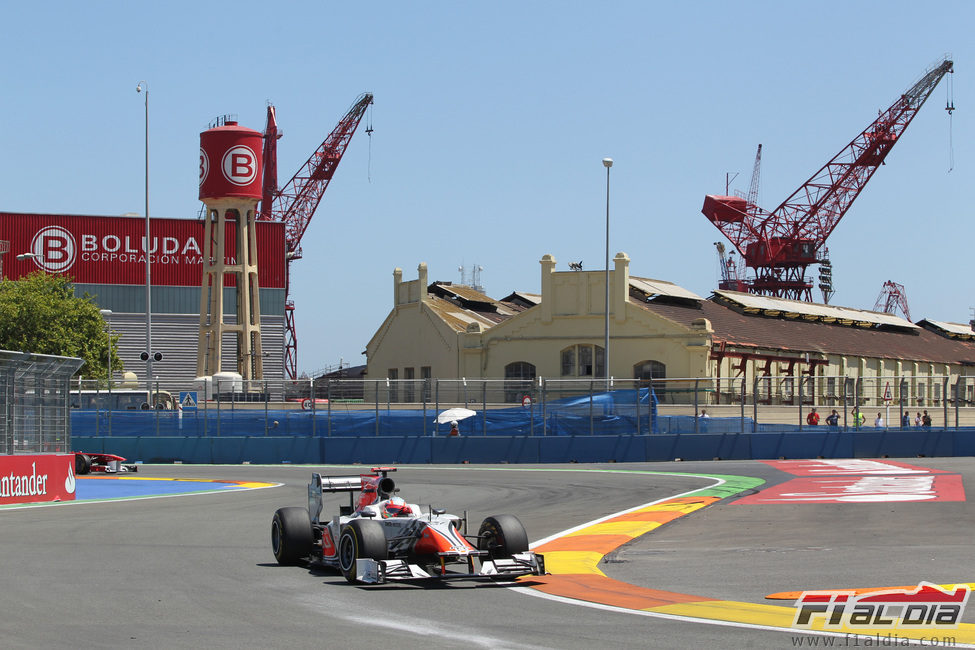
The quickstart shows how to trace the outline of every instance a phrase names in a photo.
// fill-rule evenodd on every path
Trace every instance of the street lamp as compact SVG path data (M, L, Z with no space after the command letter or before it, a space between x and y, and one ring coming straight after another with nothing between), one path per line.
M610 190L610 169L613 164L613 159L609 158L605 158L601 161L606 169L606 233L605 240L606 244L605 249L605 310L604 333L604 365L605 377L607 381L607 392L610 387L610 375L609 332L609 317L610 305L609 282L609 252L610 214L609 210Z
M148 103L148 84L145 80L138 82L136 90L138 94L144 91L145 117L145 238L144 242L145 262L146 318L146 330L147 396L152 397L152 363L153 359L151 329L151 276L150 253L151 249L149 201L149 149L148 124L149 120Z
M112 396L112 371L111 334L111 317L114 311L107 309L102 309L98 311L107 321L108 362L107 377L108 401L108 414L109 436L112 436L112 419L111 414L114 407Z
M102 309L98 312L107 320L108 344L108 385L109 391L111 391L112 371L111 340L111 316L113 315L113 311L109 309Z

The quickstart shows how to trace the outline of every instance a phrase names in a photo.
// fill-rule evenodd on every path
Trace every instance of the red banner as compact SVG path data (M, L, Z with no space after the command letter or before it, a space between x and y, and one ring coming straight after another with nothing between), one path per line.
M10 242L10 254L5 256L3 264L4 276L14 280L39 269L49 273L61 273L71 276L76 283L144 285L146 272L145 219L141 217L118 217L0 213L0 239ZM204 222L193 219L151 218L149 247L152 285L200 286L203 266ZM285 255L284 224L280 222L260 221L257 225L259 283L262 288L283 288L285 279ZM236 223L228 221L225 236L228 244L235 241ZM228 252L228 263L237 263L234 255Z
M34 455L0 456L0 505L23 503L75 500L76 481L74 474L75 455L71 454L45 454Z

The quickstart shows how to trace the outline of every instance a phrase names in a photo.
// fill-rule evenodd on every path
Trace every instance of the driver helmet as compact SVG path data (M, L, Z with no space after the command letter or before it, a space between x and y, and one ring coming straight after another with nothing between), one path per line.
M400 497L391 497L386 503L383 508L383 517L393 517L408 516L412 514L410 507L406 503L404 499Z

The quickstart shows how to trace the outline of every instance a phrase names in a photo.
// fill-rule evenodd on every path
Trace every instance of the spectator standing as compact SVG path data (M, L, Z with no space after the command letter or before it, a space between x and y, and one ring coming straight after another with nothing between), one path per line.
M706 432L708 429L708 422L710 417L706 410L702 408L700 413L698 417L699 421L699 430Z
M866 418L864 414L860 411L859 407L855 407L852 414L854 421L854 425L858 428L863 427L865 423Z
M920 411L919 413L918 411L914 420L914 426L916 427L920 427L922 423L922 419Z
M902 415L901 420L901 428L909 428L911 425L911 421L909 413L905 411Z
M815 408L813 408L806 418L807 425L815 426L819 424L820 417Z
M826 421L827 425L834 428L838 427L839 419L839 415L836 409L833 409L830 415L827 416Z
M924 413L922 417L922 427L930 428L932 424L932 420L930 415L929 415L927 410L924 410Z
M881 413L879 411L874 421L874 426L878 428L880 428L884 427L884 420Z

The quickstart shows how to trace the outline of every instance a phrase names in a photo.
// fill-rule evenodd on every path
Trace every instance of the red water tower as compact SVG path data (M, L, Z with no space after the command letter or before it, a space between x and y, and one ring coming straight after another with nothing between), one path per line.
M237 342L236 370L245 379L261 379L263 374L261 342L257 244L256 231L257 203L262 199L262 171L261 166L263 137L261 133L238 125L236 121L222 120L200 135L199 197L206 205L197 376L212 376L222 371L222 342L224 333L235 333ZM225 286L235 286L237 311L235 324L224 323L223 290ZM227 242L227 221L236 221L235 238ZM225 281L229 275L233 281Z

